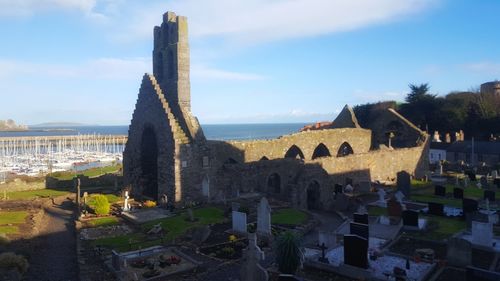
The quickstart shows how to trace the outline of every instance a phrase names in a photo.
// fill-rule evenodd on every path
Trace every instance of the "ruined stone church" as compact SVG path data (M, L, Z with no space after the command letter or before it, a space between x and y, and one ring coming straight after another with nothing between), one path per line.
M190 62L187 18L168 11L163 16L163 24L154 28L153 73L144 75L129 130L129 135L124 154L124 177L134 196L156 200L166 193L170 202L205 201L225 200L258 192L290 202L296 207L312 209L329 209L335 206L334 186L350 184L356 189L373 181L394 181L398 172L405 171L420 179L428 166L428 135L392 109L380 111L362 129L352 109L346 106L329 127L324 129L300 132L268 140L232 141L221 141L207 140L197 119L191 112L190 101Z

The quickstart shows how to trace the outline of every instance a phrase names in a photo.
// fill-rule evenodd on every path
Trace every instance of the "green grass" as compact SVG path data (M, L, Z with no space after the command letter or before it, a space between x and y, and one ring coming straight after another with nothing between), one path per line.
M297 225L299 225L305 222L308 218L307 214L299 210L289 208L291 209L283 209L279 210L272 214L271 220L273 224Z
M103 217L101 218L93 219L88 221L87 224L88 226L92 227L109 226L118 224L119 222L118 218L114 217Z
M49 189L39 189L41 190L20 191L16 192L12 192L6 193L10 200L30 200L39 197L55 197L65 195L69 193L69 191L65 191ZM4 196L2 195L0 194L0 196Z
M81 175L89 177L97 177L105 174L114 173L118 172L122 167L121 165L111 165L113 166L108 166L96 168L92 168L87 170L76 173L71 171L55 172L51 174L47 175L56 178L60 180L70 180L77 176L77 175Z
M369 216L376 216L387 215L387 209L382 207L371 206L368 208L368 212Z
M146 233L148 231L156 224L160 223L163 228L167 231L165 238L165 241L171 241L186 233L190 229L197 226L224 222L224 214L222 210L214 207L210 207L193 210L194 216L198 220L194 222L187 221L187 213L185 212L173 217L151 221L141 225L141 231L127 235L100 239L97 239L91 243L95 246L99 245L119 251L127 251L130 249L129 242L132 242L132 249L144 248L160 244L162 242L158 240L148 240Z
M19 233L19 230L17 226L0 226L0 234L5 235L11 234L15 234Z
M430 240L441 240L449 238L456 233L466 228L466 223L456 218L451 218L431 216L422 216L422 218L426 218L430 230L425 232L415 232L407 233L406 235L416 238L420 238ZM436 229L432 229L434 225L438 227Z
M9 224L20 224L24 223L27 216L28 216L28 212L26 211L7 211L3 212L0 212L0 225Z
M432 182L429 181L427 182L415 179L412 179L411 182L411 187L414 188L420 189L422 188L426 188L432 186Z

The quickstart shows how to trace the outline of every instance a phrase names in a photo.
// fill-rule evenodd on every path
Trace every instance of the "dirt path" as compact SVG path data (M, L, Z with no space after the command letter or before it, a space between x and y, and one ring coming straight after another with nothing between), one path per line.
M64 197L55 200L55 205L49 204L45 209L43 216L38 224L39 228L39 235L34 241L31 255L29 260L30 266L24 280L55 281L78 280L78 271L76 253L75 234L72 217L73 215L73 205L72 201Z

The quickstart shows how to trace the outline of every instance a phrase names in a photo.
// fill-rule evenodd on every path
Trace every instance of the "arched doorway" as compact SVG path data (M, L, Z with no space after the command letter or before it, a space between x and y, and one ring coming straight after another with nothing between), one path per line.
M157 201L158 197L158 150L156 134L153 128L148 126L144 128L142 135L141 142L141 169L142 171L141 180L143 195Z
M307 188L307 209L310 210L317 210L321 209L320 194L320 186L318 182L314 180L314 181L311 182Z
M317 158L323 157L327 157L331 156L331 155L328 148L322 143L320 143L315 149L313 153L312 158L313 160Z
M300 148L295 145L292 145L288 150L285 155L285 158L304 159L304 155Z
M282 193L281 192L281 177L276 173L272 173L268 178L267 184L268 188L268 191L278 194Z
M354 153L352 148L349 143L345 142L340 146L340 147L337 154L337 157L344 157L346 156Z

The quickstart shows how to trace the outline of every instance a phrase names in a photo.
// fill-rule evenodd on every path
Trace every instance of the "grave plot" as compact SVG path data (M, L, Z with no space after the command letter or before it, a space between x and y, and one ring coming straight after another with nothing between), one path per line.
M406 256L413 257L418 249L431 249L434 251L434 255L436 259L446 259L447 251L447 246L445 243L436 241L428 240L424 240L406 236L407 235L402 235L390 246L389 250L394 253Z

